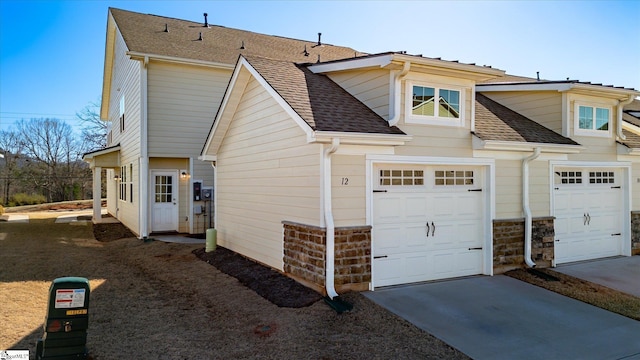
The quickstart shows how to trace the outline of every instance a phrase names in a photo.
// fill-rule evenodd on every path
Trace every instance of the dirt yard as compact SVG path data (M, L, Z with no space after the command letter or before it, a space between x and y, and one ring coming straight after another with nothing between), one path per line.
M297 308L278 307L230 276L196 257L192 252L203 246L141 241L132 237L111 241L96 241L91 225L54 224L54 217L60 213L31 213L30 224L0 222L0 300L0 349L30 349L31 358L35 358L35 343L43 334L42 325L46 310L49 286L54 278L65 276L80 276L90 279L91 291L87 345L92 359L199 359L214 358L237 359L243 358L262 359L388 359L392 358L449 359L467 359L464 355L423 331L400 319L356 293L344 294L345 299L355 306L351 312L338 314L321 300L307 307Z

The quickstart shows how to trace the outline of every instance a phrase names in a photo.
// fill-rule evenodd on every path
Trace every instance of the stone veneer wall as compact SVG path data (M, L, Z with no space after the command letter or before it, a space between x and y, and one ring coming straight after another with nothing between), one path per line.
M632 211L631 214L631 255L640 255L640 211Z
M284 272L299 280L309 286L321 292L325 291L324 286L325 280L326 228L284 221L283 225L284 231ZM361 291L368 289L371 278L371 226L359 226L357 227L339 227L335 229L335 279L334 283L337 291L346 291L350 290Z
M493 220L493 259L494 273L499 274L516 268L520 268L524 266L524 232L525 228L524 219L503 219L503 220ZM550 267L554 256L554 217L543 217L541 218L534 218L532 222L532 258L538 267Z

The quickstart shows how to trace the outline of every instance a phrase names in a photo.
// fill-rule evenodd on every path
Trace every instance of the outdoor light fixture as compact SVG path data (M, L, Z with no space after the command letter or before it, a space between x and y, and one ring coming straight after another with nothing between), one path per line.
M185 170L181 170L181 178L183 179L187 179L188 175L187 171Z
M122 178L118 175L115 175L114 180L116 181L120 181L121 179Z

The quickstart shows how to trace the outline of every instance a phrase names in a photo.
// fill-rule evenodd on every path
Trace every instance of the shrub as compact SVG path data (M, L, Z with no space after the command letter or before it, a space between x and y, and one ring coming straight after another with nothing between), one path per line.
M10 197L9 202L9 206L13 206L32 205L41 204L46 202L46 197L42 195L38 194L31 194L31 195L23 193L19 193Z

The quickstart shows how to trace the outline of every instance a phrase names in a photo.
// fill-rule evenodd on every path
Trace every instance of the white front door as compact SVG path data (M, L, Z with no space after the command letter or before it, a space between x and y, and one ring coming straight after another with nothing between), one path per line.
M466 166L388 166L380 165L376 168L373 204L373 281L375 287L471 275L482 274L484 226L485 213L483 209L482 168Z
M153 194L151 198L152 206L152 210L151 219L152 217L151 231L155 232L178 231L178 192L177 171L152 171L151 181L153 190Z
M620 255L622 254L623 210L623 189L621 185L622 171L617 169L571 168L556 168L555 173L554 190L555 242L554 248L556 263L564 263Z

